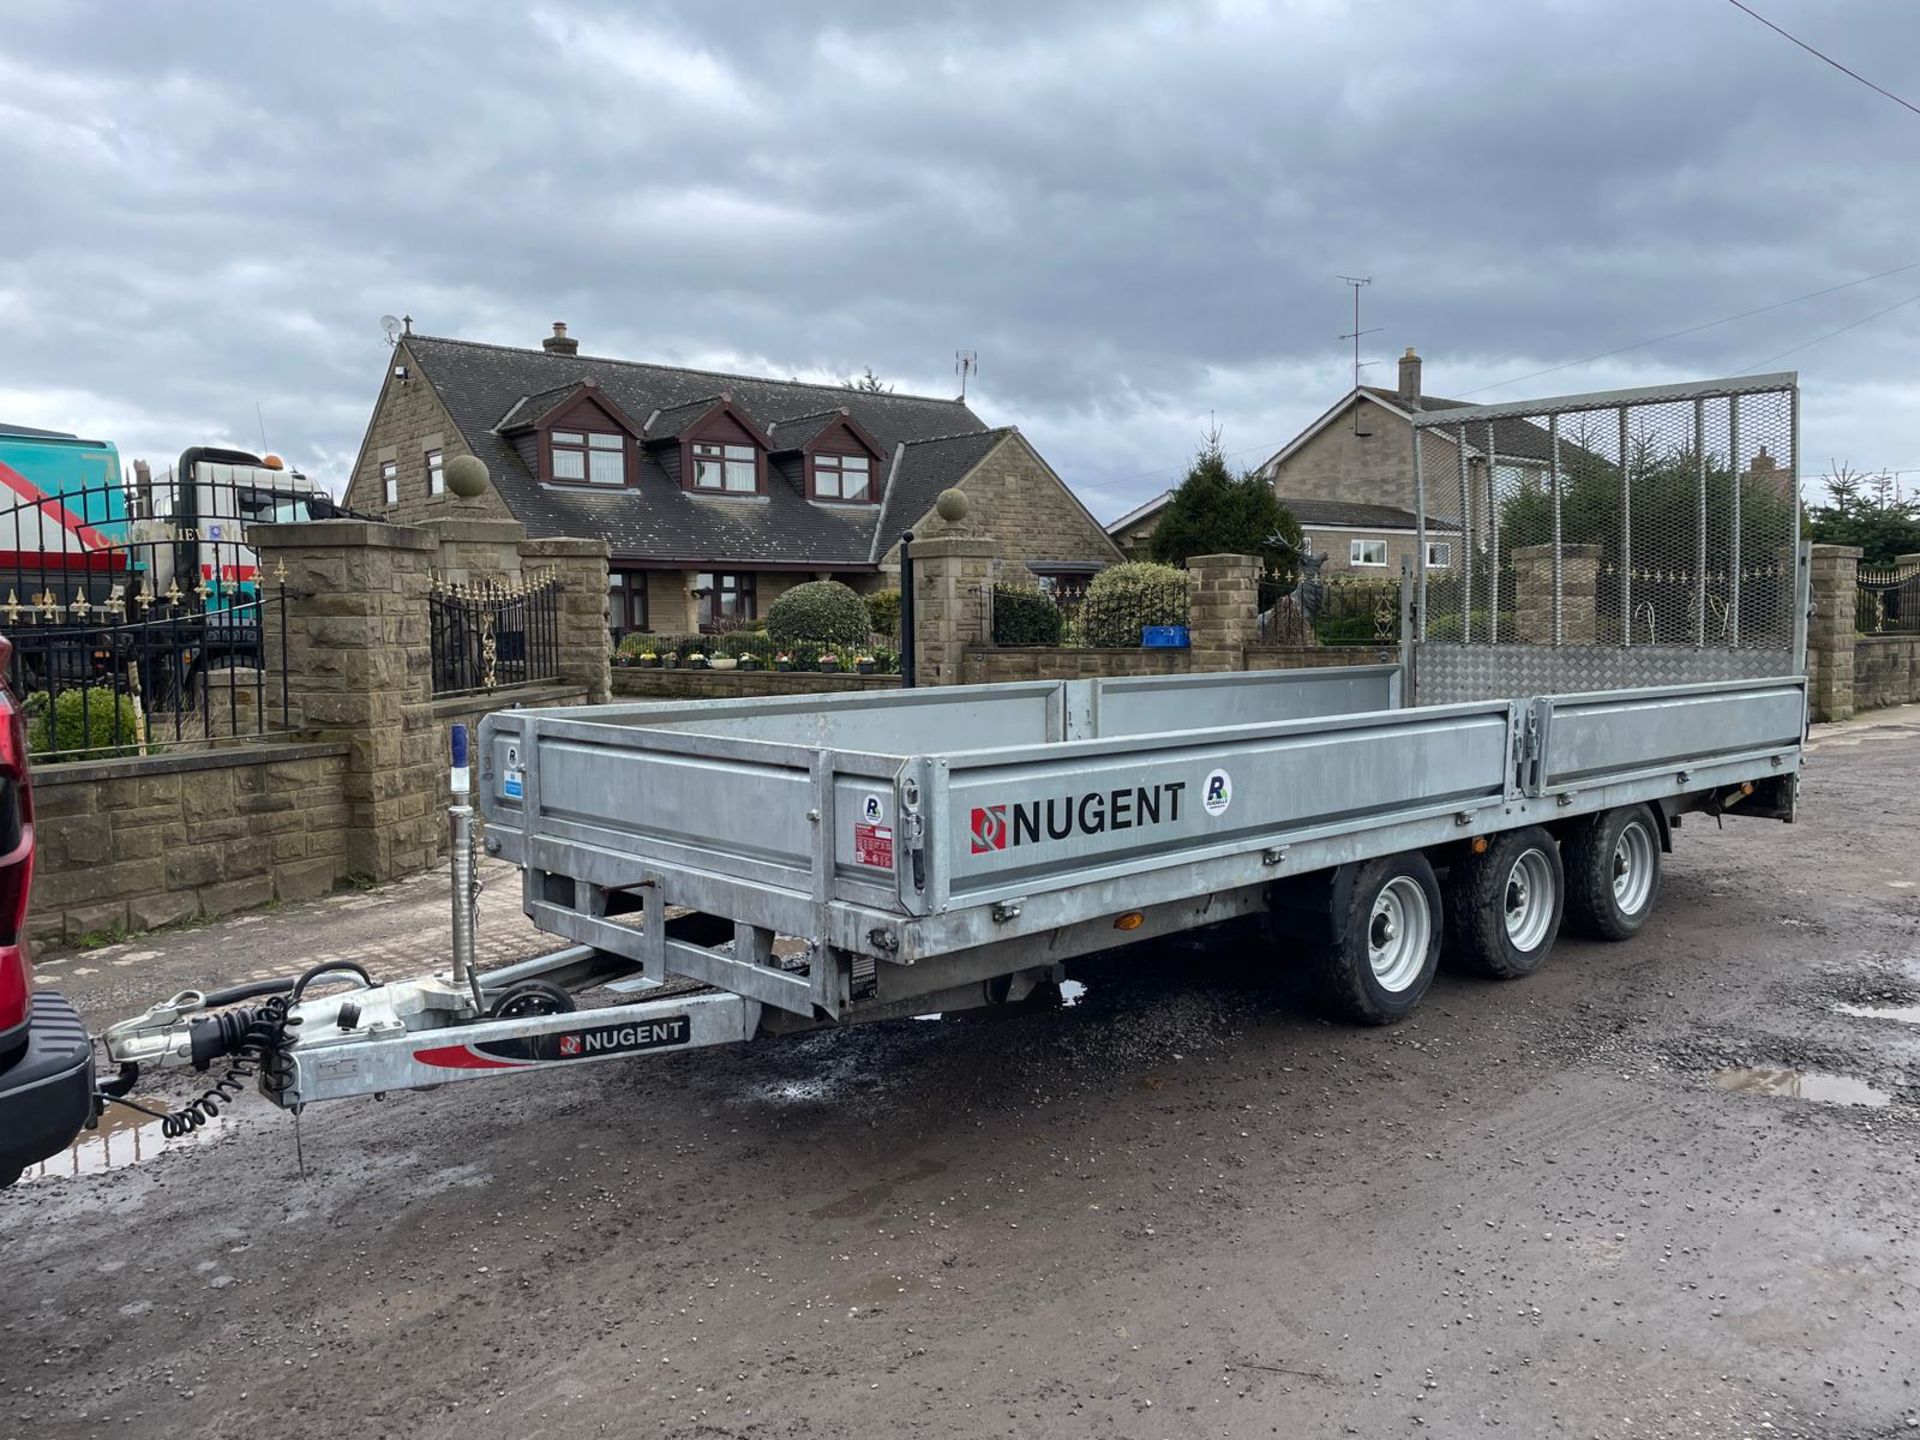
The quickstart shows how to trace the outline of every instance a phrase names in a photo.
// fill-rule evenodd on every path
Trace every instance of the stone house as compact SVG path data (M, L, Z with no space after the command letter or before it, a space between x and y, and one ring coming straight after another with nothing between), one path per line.
M610 611L613 632L692 633L763 615L776 596L803 580L837 578L863 591L897 582L900 536L928 520L939 493L952 486L970 495L974 526L994 543L1000 573L1044 584L1074 583L1122 557L1104 530L1016 427L988 427L961 401L725 374L581 355L578 341L560 323L535 349L405 333L397 339L344 500L351 509L409 524L453 515L517 520L531 537L603 538L611 546ZM469 501L446 492L444 466L462 454L477 455L489 469L488 493Z
M1415 553L1418 537L1414 512L1394 506L1282 495L1276 496L1301 525L1307 547L1328 556L1325 573L1347 570L1398 576L1402 561ZM1128 559L1149 559L1149 544L1175 492L1171 488L1108 524L1107 531ZM1429 514L1429 564L1437 569L1452 564L1457 525L1452 520Z
M1470 403L1426 394L1422 390L1422 359L1410 346L1399 362L1396 389L1357 385L1257 469L1291 505L1311 501L1391 507L1411 522L1415 506L1411 413L1460 407ZM1550 437L1541 427L1521 418L1494 421L1490 456L1483 426L1467 436L1468 479L1475 495L1487 494L1487 465L1491 457L1494 493L1505 495L1544 481L1551 453ZM1422 467L1428 479L1428 515L1457 530L1459 477L1456 437L1441 427L1423 432ZM1563 439L1563 460L1572 447Z
M1356 576L1399 577L1403 563L1416 556L1419 536L1415 512L1394 506L1283 496L1278 498L1300 524L1307 549L1328 555L1323 573L1350 572ZM1426 539L1429 570L1445 569L1455 564L1458 535L1457 522L1429 514Z
M1129 561L1148 559L1150 542L1175 493L1175 488L1169 488L1107 524L1106 531Z

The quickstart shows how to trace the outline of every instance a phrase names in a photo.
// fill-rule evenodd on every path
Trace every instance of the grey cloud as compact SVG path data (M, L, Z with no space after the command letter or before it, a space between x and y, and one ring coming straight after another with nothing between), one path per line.
M1917 258L1912 156L1919 122L1723 6L1656 3L1470 4L828 4L129 6L101 2L30 7L0 49L0 310L12 342L0 358L0 406L11 419L103 429L129 453L164 455L200 440L253 440L258 400L275 447L336 482L350 463L380 372L379 313L411 311L425 330L527 344L562 317L598 352L823 376L873 367L910 388L950 391L955 348L980 350L982 412L1023 426L1099 513L1115 513L1169 482L1213 411L1248 461L1307 422L1345 388L1346 297L1335 272L1370 273L1367 353L1386 360L1411 342L1428 355L1430 388L1456 393ZM1912 426L1920 304L1804 353L1808 459L1920 467ZM1523 387L1557 390L1738 369L1920 289L1918 271ZM1872 75L1920 49L1920 12L1853 4L1794 19Z

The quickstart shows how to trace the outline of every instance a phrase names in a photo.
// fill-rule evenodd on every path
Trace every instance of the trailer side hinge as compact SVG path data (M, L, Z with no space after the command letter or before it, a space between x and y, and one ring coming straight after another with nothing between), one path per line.
M991 914L995 923L1009 923L1019 918L1021 912L1022 898L995 902L992 907Z

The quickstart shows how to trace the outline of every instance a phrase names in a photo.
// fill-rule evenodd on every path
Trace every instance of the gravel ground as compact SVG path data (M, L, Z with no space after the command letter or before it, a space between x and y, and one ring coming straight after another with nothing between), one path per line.
M1512 986L1443 977L1413 1021L1387 1031L1340 1029L1316 1018L1283 958L1246 933L1086 962L1073 1006L884 1026L315 1108L295 1127L254 1096L215 1131L172 1146L124 1128L0 1198L8 1297L0 1307L0 1435L639 1435L672 1437L1462 1435L1882 1437L1920 1432L1920 1025L1836 1009L1920 1004L1919 710L1818 733L1799 825L1690 819L1671 858L1660 914L1624 947L1565 941L1543 973ZM415 970L445 941L444 879L426 880L54 960L42 971L103 1024L180 988L351 955L382 974ZM508 876L495 871L481 936L491 959L535 952ZM1821 1103L1788 1072L1830 1072L1884 1104ZM1722 1090L1715 1074L1737 1066L1773 1072L1744 1083L1802 1095ZM177 1103L185 1082L147 1091Z

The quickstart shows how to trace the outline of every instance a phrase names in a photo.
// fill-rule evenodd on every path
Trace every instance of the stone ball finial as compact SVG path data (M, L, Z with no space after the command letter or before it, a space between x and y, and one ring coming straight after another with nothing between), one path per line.
M943 491L937 498L935 509L940 518L952 525L957 525L966 519L970 512L971 506L968 496L958 488L950 488Z
M450 492L463 499L473 499L485 493L489 482L489 473L486 465L479 457L469 454L454 457L446 462L444 469L445 482Z

